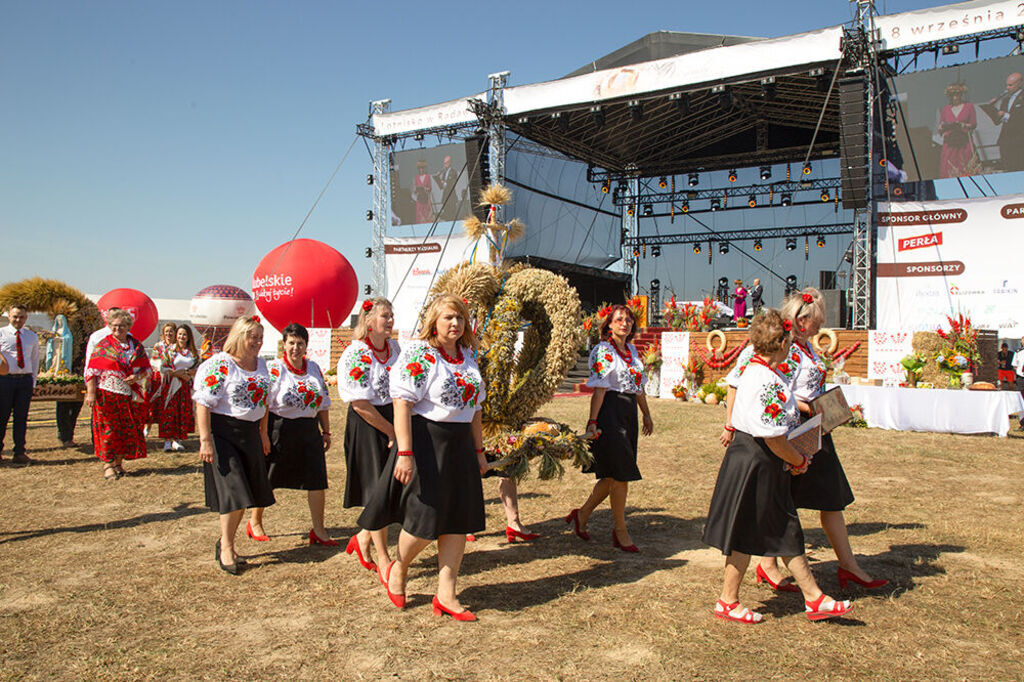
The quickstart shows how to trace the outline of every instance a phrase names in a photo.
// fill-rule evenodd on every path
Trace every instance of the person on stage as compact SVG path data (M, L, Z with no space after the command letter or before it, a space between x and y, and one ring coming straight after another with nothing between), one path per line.
M762 308L763 304L762 300L763 294L763 289L759 278L754 278L753 283L749 291L750 298L751 302L752 312L755 316Z
M974 105L966 100L967 86L963 83L953 83L946 88L945 92L949 103L940 109L938 131L943 140L940 158L939 178L949 178L975 175L981 172L981 164L971 136L977 127L977 114Z
M343 504L345 508L365 506L371 496L395 442L394 415L389 378L400 351L397 341L391 338L394 324L393 306L385 297L364 300L353 332L353 340L339 359L337 370L339 398L349 404L345 433L346 485ZM371 531L362 529L348 541L346 552L356 555L364 569L377 571L383 581L383 569L392 561L387 546L387 527ZM371 539L376 551L376 563L371 558L369 552Z
M264 443L269 440L270 448L268 471L270 485L274 490L282 488L306 490L312 525L308 535L309 545L339 546L338 542L330 538L324 524L327 481L325 453L331 444L329 407L331 403L326 382L317 363L305 357L309 337L307 329L298 323L291 323L282 330L283 357L269 362L270 387L267 399L267 412L260 422L261 437ZM263 528L263 507L252 507L246 532L253 539L268 539Z
M219 513L220 538L216 544L215 555L221 569L232 575L239 574L240 561L235 550L235 535L247 508L271 506L276 501L268 478L266 456L271 450L269 440L261 436L260 423L266 412L270 378L266 363L258 356L263 342L263 329L259 316L237 318L230 331L221 351L199 365L193 385L193 397L196 403L196 419L200 442L200 456L203 461L206 503L211 510Z
M478 342L469 326L469 312L463 300L448 294L438 296L427 309L418 339L404 347L390 374L390 391L393 402L396 442L376 486L357 524L371 532L399 522L402 526L398 542L398 559L389 564L383 577L390 601L399 609L405 606L408 571L413 560L432 540L438 543L438 588L432 602L435 615L447 614L460 621L476 621L476 616L462 606L457 596L456 581L465 549L466 535L480 531L486 526L481 475L487 468L483 447L481 413L486 391L474 355Z
M186 439L195 429L195 412L190 389L199 360L199 356L191 330L187 325L181 325L175 328L174 336L175 340L174 345L165 347L160 359L161 389L157 395L158 408L159 437L164 439L163 451L179 451L185 449L180 441Z
M111 332L95 345L84 373L86 381L86 404L92 407L92 431L96 456L104 463L104 477L109 480L124 477L123 460L146 458L146 445L143 430L145 423L145 381L152 368L142 345L128 332L133 323L132 316L124 310L108 311L107 322Z
M26 443L28 415L39 367L39 349L38 336L25 326L28 316L27 307L16 303L8 308L8 325L0 329L0 352L5 358L8 370L5 376L0 376L0 453L2 453L8 425L13 413L13 440L14 444L12 462L18 466L33 463L27 452Z
M1024 164L1024 99L1021 95L1024 84L1024 74L1017 72L1007 75L1005 91L989 102L989 106L996 108L996 115L993 120L996 125L1000 126L1000 132L997 142L1000 153L999 168L1005 171L1020 170Z
M741 278L734 280L735 289L733 293L734 301L734 318L736 321L746 317L746 311L747 305L746 301L748 293L744 287Z
M720 467L702 539L707 544L721 550L726 559L723 587L714 609L714 617L747 624L762 623L762 615L742 606L739 599L739 587L752 555L781 557L795 577L804 598L806 615L813 621L843 615L851 609L850 601L834 601L820 590L810 570L804 551L804 536L790 490L791 478L805 473L812 462L792 447L785 435L798 424L796 401L788 375L777 372L779 365L789 362L792 323L775 310L766 309L752 321L749 335L755 352L739 379L730 429L733 436Z
M593 473L597 479L590 495L582 506L572 510L566 518L566 523L572 523L577 536L588 541L587 523L591 514L605 498L609 498L614 521L611 535L613 546L627 552L640 552L626 527L625 508L629 482L641 480L637 459L638 430L637 406L643 414L642 432L645 436L653 433L654 426L644 391L647 377L637 349L631 344L635 331L635 317L625 305L613 305L601 325L601 342L591 351L589 359L590 375L586 384L593 389L586 434L591 440L590 448L593 455L593 464L583 473Z

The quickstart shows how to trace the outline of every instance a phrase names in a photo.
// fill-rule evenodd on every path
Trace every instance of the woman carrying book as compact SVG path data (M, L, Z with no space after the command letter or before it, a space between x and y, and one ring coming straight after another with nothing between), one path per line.
M732 436L718 475L703 536L704 542L721 550L726 557L725 574L721 594L714 610L715 617L747 624L762 622L762 616L740 605L738 591L751 555L781 557L794 576L805 601L805 613L811 621L841 616L851 608L849 601L835 601L822 592L811 573L804 551L804 537L790 489L791 480L807 472L812 459L794 449L786 435L799 424L796 402L789 377L778 369L789 362L792 323L770 308L757 316L751 325L750 338L754 351L738 382L731 425L726 426Z

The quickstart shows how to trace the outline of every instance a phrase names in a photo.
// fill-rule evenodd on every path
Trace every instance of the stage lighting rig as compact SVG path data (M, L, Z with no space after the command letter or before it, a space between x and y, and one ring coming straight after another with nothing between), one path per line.
M638 122L642 120L643 116L643 105L641 100L630 100L627 106L632 122Z
M822 235L818 235L816 243L819 248L823 248L826 244L826 241L824 236Z
M786 239L785 245L786 251L795 251L797 247L797 242L795 238L790 237Z
M424 134L422 133L418 133L414 134L413 139L416 141L423 141L424 139Z
M762 240L758 239L753 242L754 243L753 247L755 251L761 251L763 248Z
M368 221L372 221L374 217L374 214L372 210L367 210L365 214L367 222Z
M372 248L368 247L365 250L365 257L368 258L372 258L373 256L373 252Z
M652 246L651 251L651 253L652 257L656 258L660 257L661 253L661 247L659 246Z
M812 165L809 161L803 165L802 172L803 176L809 176L812 171Z
M774 77L768 77L760 80L762 97L767 101L771 101L775 99L776 93L776 81Z
M719 247L719 251L720 255L725 255L729 253L729 243L726 241L720 242Z
M688 200L684 200L681 205L680 208L681 213L688 213L690 208Z
M368 296L372 293L372 289L371 285L367 284L364 287L364 294Z
M366 184L371 186L374 182L374 177L371 173L366 176Z
M608 194L610 190L610 182L609 180L605 180L602 184L601 186L601 190L602 194Z
M690 173L688 176L688 187L696 187L699 183L699 175L696 173Z
M720 108L723 112L729 111L733 106L733 96L730 86L718 85L711 88L711 95L718 95L718 101Z
M729 171L728 178L731 183L733 183L737 181L738 177L737 171L733 169Z
M659 188L664 189L668 188L668 182L666 176L661 176L658 183Z
M771 177L772 171L770 166L760 166L760 177L762 181L768 181Z
M827 202L830 200L830 196L828 191L827 189L823 189L820 194L820 198L822 202Z
M787 193L783 193L780 198L780 202L782 206L787 207L792 205L792 198L791 194Z
M942 46L941 51L942 54L945 55L957 54L959 52L959 48L957 44L947 44Z
M797 285L798 281L796 275L790 275L785 278L785 296L792 295L797 289Z
M568 116L563 114L562 112L556 112L551 115L552 119L554 119L557 129L562 133L567 132L569 125Z
M590 109L591 122L599 129L605 124L605 116L601 106L592 106Z
M679 114L684 115L689 113L689 97L688 93L682 92L670 94L669 99L672 102L676 110Z
M630 205L627 209L627 215L629 216L633 216L635 212L635 210L634 205Z
M698 255L702 252L701 246L699 243L694 243L692 249L693 253Z
M710 207L711 211L718 211L721 207L721 201L716 198L710 200Z
M752 194L751 194L748 199L748 207L753 208L757 207L757 203L756 196Z
M639 258L640 256L640 251L638 248L634 247L632 254L634 258Z
M653 206L649 204L645 204L642 208L642 215L645 217L651 217L653 214Z
M621 231L621 239L620 243L624 242L627 238L628 236L628 232L627 228L622 228Z

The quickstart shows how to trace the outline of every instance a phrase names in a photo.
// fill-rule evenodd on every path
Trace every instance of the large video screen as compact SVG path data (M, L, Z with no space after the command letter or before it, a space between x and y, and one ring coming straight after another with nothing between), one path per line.
M925 180L1024 170L1024 60L1024 56L1012 56L933 70L917 72L895 78L897 110L896 115L897 143L909 181Z
M481 185L481 173L480 154L487 149L478 139L472 138L464 142L393 152L391 160L392 225L422 225L460 220L471 214Z

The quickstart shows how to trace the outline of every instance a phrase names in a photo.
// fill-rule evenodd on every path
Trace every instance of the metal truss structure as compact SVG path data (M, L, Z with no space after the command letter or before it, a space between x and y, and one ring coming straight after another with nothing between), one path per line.
M658 246L712 242L733 242L803 237L822 237L828 235L850 234L854 232L854 224L849 222L820 225L790 226L792 227L734 230L723 230L640 236L626 236L623 240L623 247L631 249L640 246Z

